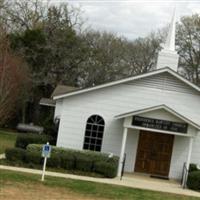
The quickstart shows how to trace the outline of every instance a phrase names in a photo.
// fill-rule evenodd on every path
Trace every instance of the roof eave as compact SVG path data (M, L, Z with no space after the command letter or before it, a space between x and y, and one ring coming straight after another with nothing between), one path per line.
M103 84L98 86L93 87L80 90L72 92L69 93L56 96L53 97L54 100L56 100L67 97L83 93L88 92L95 90L112 86L117 85L122 83L139 79L154 75L165 72L169 72L170 73L180 80L191 86L193 88L199 92L200 92L200 88L192 83L186 79L180 76L179 74L168 67L164 67L166 68L163 68L156 70L143 74L138 75L131 77L122 79L122 80L115 81L108 83Z

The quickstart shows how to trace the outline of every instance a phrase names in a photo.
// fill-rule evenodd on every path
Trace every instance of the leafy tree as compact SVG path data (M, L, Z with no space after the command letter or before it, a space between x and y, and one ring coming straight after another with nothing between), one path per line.
M49 97L57 84L64 84L77 85L80 71L79 65L84 59L86 48L82 45L83 41L75 28L80 25L77 18L77 14L75 20L70 19L74 11L75 10L70 10L66 4L63 4L59 6L50 6L43 10L46 14L45 16L39 18L37 22L34 19L34 27L32 22L26 24L31 24L25 28L17 29L11 31L10 34L11 45L17 54L24 58L28 64L31 73L32 85L32 92L29 97L29 105L32 115L31 120L38 123L39 116L39 105L38 103L41 97ZM27 13L32 13L32 7L25 6L22 4L21 12L28 9ZM13 23L18 23L24 19L23 15L18 17L23 19ZM20 24L15 26L20 28ZM25 21L30 19L25 18Z
M41 86L50 85L54 87L60 82L64 84L70 84L75 85L78 73L78 65L83 61L84 53L85 49L81 47L82 42L81 37L77 35L76 31L72 28L72 23L68 17L67 5L63 5L59 7L52 6L48 8L47 17L43 21L43 25L41 28L33 29L28 29L22 32L18 33L12 33L11 35L12 47L25 58L29 65L32 73L33 82L36 87Z
M87 51L86 47L80 35L78 35L75 29L76 23L72 22L69 13L70 12L67 6L64 4L58 7L53 6L49 8L48 12L48 16L44 23L44 30L46 34L48 53L46 61L47 61L46 66L48 66L48 71L47 75L49 83L55 87L58 83L74 85L77 85L77 77L79 76L80 70L79 66L85 59L85 55Z

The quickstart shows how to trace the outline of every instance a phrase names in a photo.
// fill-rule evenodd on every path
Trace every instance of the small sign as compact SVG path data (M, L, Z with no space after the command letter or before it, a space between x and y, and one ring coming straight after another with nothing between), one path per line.
M46 168L47 158L51 157L50 156L51 150L51 145L50 147L49 142L46 143L48 144L43 145L42 152L42 157L44 157L44 159L43 168L41 181L44 181L45 172Z
M44 144L46 145L43 145L42 153L42 157L46 157L49 158L50 156L51 150L51 146L48 144Z
M188 128L188 124L185 123L175 122L164 120L157 119L151 118L142 117L138 116L133 116L132 123L132 125L137 126L148 128L163 130L167 131L183 133L187 133Z

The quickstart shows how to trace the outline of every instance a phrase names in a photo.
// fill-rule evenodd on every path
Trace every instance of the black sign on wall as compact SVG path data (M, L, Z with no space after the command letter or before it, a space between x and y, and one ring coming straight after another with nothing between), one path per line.
M138 116L133 116L132 123L133 126L138 126L142 127L155 129L169 131L174 132L187 133L188 128L188 124L185 123L175 122L164 120L157 119L151 118L142 117Z

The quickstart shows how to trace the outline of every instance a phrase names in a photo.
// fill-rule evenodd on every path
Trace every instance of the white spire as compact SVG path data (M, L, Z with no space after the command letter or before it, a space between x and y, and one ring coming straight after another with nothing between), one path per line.
M173 18L172 16L172 18L169 29L166 41L164 45L163 44L163 49L159 52L157 61L157 65L156 68L158 69L166 67L168 67L175 71L179 70L178 69L178 65L179 57L176 51L175 50L175 36L176 16L176 12L174 8Z
M164 45L164 49L168 50L175 51L175 37L176 21L176 8L174 8L174 10L170 25L166 41Z

